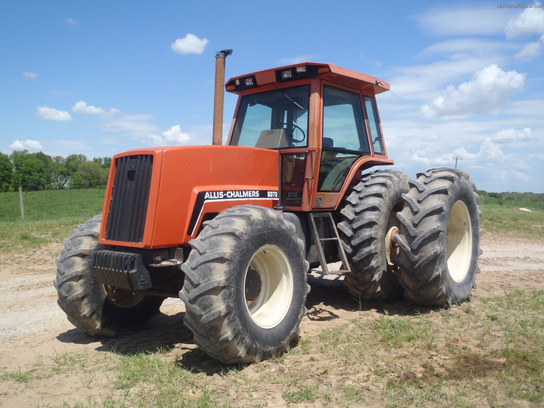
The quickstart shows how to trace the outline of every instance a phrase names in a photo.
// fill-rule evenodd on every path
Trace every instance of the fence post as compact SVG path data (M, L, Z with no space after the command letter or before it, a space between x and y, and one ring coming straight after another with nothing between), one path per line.
M24 207L23 193L22 186L19 186L19 193L20 207L21 219L23 219L25 218Z

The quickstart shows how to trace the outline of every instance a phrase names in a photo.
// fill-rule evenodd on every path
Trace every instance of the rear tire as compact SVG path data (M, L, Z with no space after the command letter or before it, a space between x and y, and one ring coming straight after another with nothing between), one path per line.
M97 336L114 336L125 330L134 328L146 322L153 316L158 313L164 298L160 297L139 295L126 290L105 287L97 281L92 270L92 254L102 248L98 243L98 237L101 221L101 214L80 225L66 241L57 263L57 275L54 283L58 294L58 304L66 314L70 322L90 335Z
M396 274L395 256L397 249L391 245L391 237L398 229L398 221L396 216L403 206L402 194L409 191L408 176L400 172L388 170L382 170L365 175L361 181L353 187L352 193L348 196L345 207L341 211L344 220L339 223L338 227L352 271L345 276L345 282L349 291L353 296L367 300L380 301L389 301L402 298L402 288L398 282Z
M302 241L297 237L294 225L286 220L280 212L257 206L241 206L226 210L207 223L198 237L190 242L192 250L182 269L185 274L184 286L179 295L186 305L185 324L193 333L195 343L211 356L226 364L258 362L286 351L298 337L299 324L305 312L305 301L309 286L305 283L308 264L305 260Z
M430 306L444 306L457 305L469 299L475 282L475 277L478 270L478 260L480 253L480 219L481 213L478 207L479 198L475 192L474 184L466 173L451 169L438 168L418 175L417 181L411 182L411 190L403 196L406 203L402 212L398 214L401 227L396 239L400 249L399 263L400 271L399 279L405 290L405 297L418 304Z

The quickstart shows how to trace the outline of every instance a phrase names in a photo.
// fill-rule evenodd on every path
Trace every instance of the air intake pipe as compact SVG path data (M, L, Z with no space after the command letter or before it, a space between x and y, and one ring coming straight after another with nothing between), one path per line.
M213 138L212 139L212 145L222 145L223 127L224 103L225 66L226 57L232 54L233 50L228 48L227 50L223 50L216 53L215 89L214 100Z

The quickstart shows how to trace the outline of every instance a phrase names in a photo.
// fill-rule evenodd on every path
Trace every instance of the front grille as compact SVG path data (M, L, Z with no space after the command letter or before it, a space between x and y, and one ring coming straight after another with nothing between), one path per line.
M149 198L153 160L153 155L137 155L133 156L120 157L116 161L117 168L115 176L107 228L106 233L106 239L110 240L128 242L142 242L146 220L146 216Z

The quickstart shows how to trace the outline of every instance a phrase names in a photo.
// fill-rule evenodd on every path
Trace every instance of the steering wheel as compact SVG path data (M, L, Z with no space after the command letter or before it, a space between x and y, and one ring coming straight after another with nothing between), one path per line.
M285 122L281 124L283 125L281 126L288 130L289 134L291 138L291 142L297 143L301 143L302 142L306 139L306 135L303 129L299 126L293 123L289 123ZM299 139L298 139L294 137L294 133L295 129L299 131L302 135L303 136Z

